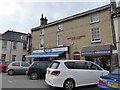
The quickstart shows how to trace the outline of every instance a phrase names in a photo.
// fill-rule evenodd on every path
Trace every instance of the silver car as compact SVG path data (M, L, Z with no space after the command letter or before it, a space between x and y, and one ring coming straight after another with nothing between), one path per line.
M26 74L27 69L30 64L27 62L20 61L16 61L11 63L10 63L6 71L8 74L8 75L21 74Z

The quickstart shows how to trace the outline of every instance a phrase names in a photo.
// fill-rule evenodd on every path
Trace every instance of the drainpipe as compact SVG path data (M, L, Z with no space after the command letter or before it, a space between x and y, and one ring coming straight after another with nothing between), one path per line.
M11 40L10 48L10 52L9 61L11 62L12 61L11 58L12 46L12 42Z

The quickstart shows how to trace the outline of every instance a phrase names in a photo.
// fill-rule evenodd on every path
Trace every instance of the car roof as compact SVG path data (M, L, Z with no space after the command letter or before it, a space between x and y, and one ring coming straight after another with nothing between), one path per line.
M75 62L90 62L92 61L80 60L55 60L53 61L64 62L72 62L70 61Z

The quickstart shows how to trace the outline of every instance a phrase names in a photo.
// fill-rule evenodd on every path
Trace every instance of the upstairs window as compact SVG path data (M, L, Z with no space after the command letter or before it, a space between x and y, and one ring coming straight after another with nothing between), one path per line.
M13 42L13 49L16 50L17 48L17 42Z
M94 13L90 15L90 23L98 22L99 20L98 13Z
M57 46L63 46L63 35L58 35L57 38Z
M101 41L100 38L100 29L98 28L92 28L91 31L91 36L92 42L100 42Z
M7 41L2 41L2 48L5 49L7 48Z
M41 29L40 31L40 35L44 35L44 29Z
M57 31L62 31L63 29L63 24L61 23L62 24L58 24L57 27Z
M23 50L27 50L27 43L23 43Z
M44 47L44 39L40 39L40 47Z

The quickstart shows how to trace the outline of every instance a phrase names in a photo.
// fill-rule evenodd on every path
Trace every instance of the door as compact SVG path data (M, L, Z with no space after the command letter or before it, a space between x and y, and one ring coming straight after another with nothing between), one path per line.
M29 63L25 62L21 62L21 72L22 74L26 74L27 69L29 65Z

